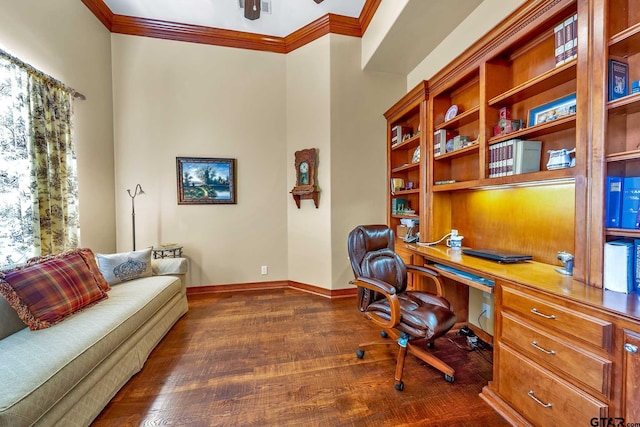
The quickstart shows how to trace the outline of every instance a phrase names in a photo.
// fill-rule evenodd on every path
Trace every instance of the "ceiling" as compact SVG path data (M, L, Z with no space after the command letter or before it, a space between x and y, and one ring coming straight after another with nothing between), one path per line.
M238 0L103 0L110 10L115 14L197 25L216 28L282 37L286 36L328 13L358 18L365 4L365 0L325 0L319 4L312 0L271 0L271 13L267 13L263 10L259 19L252 21L244 18L244 10L240 8Z
M114 15L124 16L198 26L214 29L218 29L276 37L286 37L326 15L331 14L355 18L360 17L367 0L325 0L319 4L312 0L270 0L271 13L262 12L258 20L249 20L244 17L244 11L236 0L102 0ZM402 74L406 75L412 70L484 0L406 0L406 5L368 62L366 68L370 70Z

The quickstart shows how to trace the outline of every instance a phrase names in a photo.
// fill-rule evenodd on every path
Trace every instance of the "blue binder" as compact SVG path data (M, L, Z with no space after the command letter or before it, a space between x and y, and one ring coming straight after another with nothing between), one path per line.
M609 176L608 175L606 183L606 221L605 226L608 228L621 228L622 199L623 183L623 177Z
M638 216L638 208L640 204L640 177L625 177L623 181L623 187L622 191L623 197L622 203L621 228L628 229L640 229L640 219Z

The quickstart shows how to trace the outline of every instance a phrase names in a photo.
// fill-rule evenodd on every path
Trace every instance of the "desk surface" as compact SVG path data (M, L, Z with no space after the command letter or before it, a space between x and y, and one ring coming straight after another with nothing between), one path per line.
M636 321L640 320L640 295L637 291L628 295L589 286L575 280L570 276L563 275L555 271L556 266L533 261L511 264L503 264L463 254L460 250L453 250L443 245L425 246L404 243L405 247L412 252L423 257L432 262L443 264L494 280L503 280L544 291L612 312L618 315L622 315Z

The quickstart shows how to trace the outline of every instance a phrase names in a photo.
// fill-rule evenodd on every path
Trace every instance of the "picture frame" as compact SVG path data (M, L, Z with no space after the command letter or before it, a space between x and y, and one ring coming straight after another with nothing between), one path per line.
M568 116L576 113L576 93L563 97L537 107L530 110L529 115L529 121L528 126L530 127L558 119L559 118Z
M231 158L176 157L178 205L230 204L237 204L236 191L236 160Z

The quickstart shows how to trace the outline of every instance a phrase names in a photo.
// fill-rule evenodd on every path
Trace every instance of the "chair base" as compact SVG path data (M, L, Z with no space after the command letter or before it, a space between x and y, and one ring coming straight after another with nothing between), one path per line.
M443 373L444 377L447 382L454 382L455 370L449 365L424 349L419 346L421 345L430 348L434 348L433 341L427 341L423 339L418 339L411 341L406 341L406 337L403 337L397 330L383 330L391 339L383 341L373 341L359 344L357 355L360 359L364 357L364 349L376 345L391 345L398 344L399 350L397 360L395 376L395 385L396 390L401 391L405 388L402 379L406 354L409 353Z

